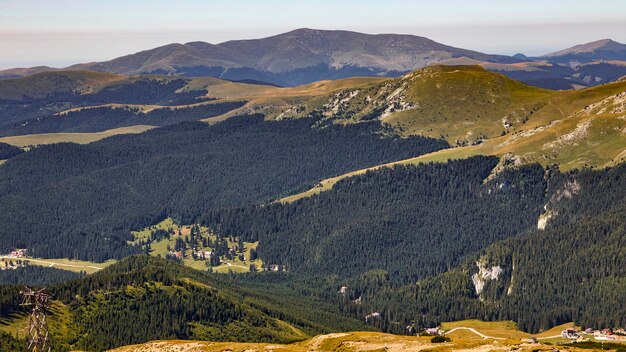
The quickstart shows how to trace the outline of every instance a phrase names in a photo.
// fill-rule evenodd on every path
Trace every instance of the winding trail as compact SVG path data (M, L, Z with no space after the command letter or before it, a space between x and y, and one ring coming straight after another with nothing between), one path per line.
M452 329L445 332L444 335L446 335L454 332L460 330L466 330L471 332L485 339L505 340L507 338L500 337L488 336L473 328L469 327L457 327ZM538 340L543 340L557 338L561 337L561 335L547 336L541 337L537 337L530 335L532 336L528 336L528 338L535 338Z
M485 339L505 340L505 338L499 337L494 337L486 335L480 332L473 328L467 327L457 327L452 329L445 332L444 335L446 335L454 332L460 330L467 330Z

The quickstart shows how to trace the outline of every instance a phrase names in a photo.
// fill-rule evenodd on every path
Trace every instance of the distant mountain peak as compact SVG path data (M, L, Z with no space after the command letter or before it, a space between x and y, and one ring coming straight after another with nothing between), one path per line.
M611 52L626 53L626 45L622 44L611 39L604 39L578 45L562 50L545 55L545 57L553 57L569 55L584 54L591 54L595 53L599 51L607 52Z
M191 76L209 76L234 80L252 80L269 82L284 86L290 86L322 80L361 76L395 76L430 65L461 57L479 61L505 63L520 62L516 58L499 55L491 55L441 44L424 37L401 34L379 34L375 35L343 30L323 30L307 28L299 28L288 32L265 38L227 41L217 44L195 41L183 44L174 43L124 56L109 61L74 65L69 68L134 75L152 73ZM11 75L20 75L21 71L15 71Z

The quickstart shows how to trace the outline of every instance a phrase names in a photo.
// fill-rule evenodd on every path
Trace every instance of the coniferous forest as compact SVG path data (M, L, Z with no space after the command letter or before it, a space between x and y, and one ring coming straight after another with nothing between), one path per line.
M82 334L60 337L64 344L94 350L155 339L188 338L241 341L291 341L299 338L273 324L265 315L293 324L309 334L341 330L374 329L405 334L407 325L418 329L448 321L472 318L488 320L515 320L525 331L536 332L571 320L586 327L619 326L626 324L620 311L614 309L624 296L624 203L625 193L624 165L605 170L586 170L563 173L556 168L533 165L504 170L488 178L499 160L492 157L476 157L464 160L378 170L341 181L332 190L288 204L275 204L208 211L197 219L227 236L235 234L260 242L257 254L268 264L280 264L283 270L226 276L195 271L174 262L142 256L130 258L96 274L51 286L55 299L66 304L73 317L72 327ZM3 315L20 312L18 286L3 286ZM480 273L479 265L489 270L497 265L501 270L498 279L486 279L479 291L473 278ZM537 230L537 219L548 210L554 214L545 230ZM131 323L145 319L146 330L129 333ZM365 316L378 311L380 316L363 324ZM108 291L105 300L98 292ZM348 237L350 242L333 242ZM218 289L211 293L204 285ZM435 240L444 235L449 241ZM288 234L300 235L297 241ZM227 297L217 292L230 292Z
M312 119L289 120L278 122L265 121L261 115L232 118L214 125L195 122L188 122L135 135L117 136L87 145L64 143L41 146L4 163L0 177L0 253L15 248L28 248L30 255L44 257L63 257L100 261L140 252L139 248L126 244L131 239L130 232L156 223L169 216L177 219L182 223L194 223L199 216L210 210L266 202L278 197L310 188L319 180L357 169L415 156L448 147L445 141L422 137L401 138L377 122L345 126L331 125L312 128L316 121ZM55 233L54 241L48 241L48 233Z

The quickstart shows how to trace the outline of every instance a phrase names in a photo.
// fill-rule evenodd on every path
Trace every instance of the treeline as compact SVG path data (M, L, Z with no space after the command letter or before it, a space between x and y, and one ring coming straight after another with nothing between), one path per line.
M301 119L276 122L266 121L259 115L235 117L214 125L192 122L157 129L138 135L117 136L86 145L64 143L42 146L11 159L1 166L0 183L0 253L15 248L28 248L30 255L44 257L65 257L98 261L122 257L139 252L139 248L129 246L130 232L156 223L169 216L177 219L182 223L195 223L199 216L213 209L239 207L248 204L257 204L312 187L319 180L357 169L411 157L448 147L445 141L422 137L399 138L377 122L340 126L336 124L314 129L315 119Z
M525 232L535 227L545 201L544 169L538 165L525 166L515 171L504 171L488 183L483 182L498 162L498 158L481 156L464 160L414 166L400 166L385 168L340 181L330 190L292 204L275 204L209 212L201 219L204 224L226 236L240 236L248 242L260 241L257 252L266 265L279 264L300 275L337 275L344 278L354 277L372 270L385 270L393 283L411 283L418 279L453 269L468 255L474 255L490 244Z
M171 106L191 104L211 100L205 97L207 90L180 90L187 84L189 80L180 78L175 79L158 77L145 76L140 78L126 80L106 86L99 90L92 92L60 91L42 96L31 96L25 95L18 99L0 99L0 131L12 129L21 122L43 117L72 108L114 103L121 104L156 105L167 105Z
M0 160L5 160L11 158L20 154L23 153L23 150L19 148L12 145L0 142Z
M27 121L22 121L13 128L2 132L6 135L15 135L62 132L97 132L115 128L137 125L148 125L161 126L170 125L185 121L192 121L221 115L243 106L246 102L240 101L232 102L214 103L189 107L161 108L143 112L138 108L99 107L93 108L85 108L80 110L72 111L62 115L52 115Z

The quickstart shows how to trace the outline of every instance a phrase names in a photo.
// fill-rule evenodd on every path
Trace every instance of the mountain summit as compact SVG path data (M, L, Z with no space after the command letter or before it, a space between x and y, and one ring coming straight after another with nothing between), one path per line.
M480 65L487 69L539 87L551 89L567 89L587 87L610 82L626 74L626 45L607 39L584 44L536 58L531 58L521 54L513 56L494 55L448 46L420 36L396 34L368 34L339 30L320 30L304 28L260 39L236 40L215 44L199 41L184 43L174 43L124 56L107 61L76 64L63 70L86 70L129 75L149 74L178 75L189 77L214 77L232 81L256 82L282 86L295 86L323 80L332 80L360 76L397 77L426 66L439 65ZM0 70L0 78L20 77L58 69L46 67Z
M548 54L543 57L547 58L551 60L561 58L568 60L590 61L593 60L626 60L626 45L609 39L605 39L574 46L570 48Z
M190 76L210 76L234 80L255 80L290 86L326 79L336 79L357 76L394 76L429 65L444 62L451 59L463 57L486 62L509 63L519 61L508 56L490 55L444 45L423 37L409 35L387 34L372 35L348 31L304 29L299 29L286 33L261 39L228 41L220 44L212 44L204 42L191 42L184 44L171 44L102 62L79 64L68 68L134 75L146 73L175 74Z

